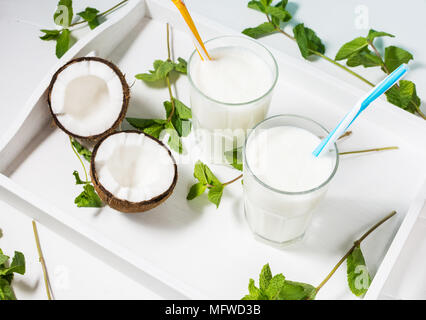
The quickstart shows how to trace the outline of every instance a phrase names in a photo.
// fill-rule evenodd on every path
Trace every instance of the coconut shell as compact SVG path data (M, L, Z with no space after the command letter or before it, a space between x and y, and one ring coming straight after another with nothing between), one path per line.
M115 131L123 120L127 112L130 96L130 90L124 76L120 70L116 65L111 62L101 58L95 57L81 57L72 60L67 63L56 71L52 78L48 88L48 100L47 100L51 114L56 125L58 127L68 135L80 139L90 141L95 141ZM83 136L77 135L71 132L63 126L57 118L53 111L51 104L51 95L54 83L55 83L59 74L69 66L75 63L81 62L82 61L95 61L103 63L110 67L116 74L119 78L122 86L123 94L123 98L121 111L118 117L111 127L105 131L99 134L90 136Z
M98 141L93 150L91 159L90 168L91 180L98 195L107 205L116 210L126 213L131 213L144 212L158 206L170 197L176 185L178 177L177 165L175 160L169 149L159 140L143 132L135 130L128 130L111 133L105 136ZM95 162L97 152L102 142L110 136L115 134L124 133L135 133L142 134L158 143L159 145L167 150L169 156L172 158L175 172L173 180L169 188L161 194L149 200L138 202L133 202L117 198L99 182L98 175L96 171Z

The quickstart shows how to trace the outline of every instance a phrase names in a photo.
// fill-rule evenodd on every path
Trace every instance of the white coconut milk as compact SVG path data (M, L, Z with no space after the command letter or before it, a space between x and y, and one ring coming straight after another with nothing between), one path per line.
M266 93L270 87L272 82L272 74L267 64L257 55L252 51L239 47L223 47L212 49L211 54L212 60L202 61L199 59L195 60L191 73L194 82L198 89L204 94L214 100L225 103L247 103L260 97Z
M209 49L209 53L212 58L212 61L202 61L197 54L190 60L189 71L192 85L190 93L195 129L202 132L208 136L203 140L203 144L207 149L219 148L212 139L232 138L239 137L238 144L242 145L247 131L265 118L270 104L271 94L277 71L273 58L268 51L253 41L242 38L236 39L252 42L263 51L259 51L259 48L248 48L236 45L223 46ZM223 146L217 152L221 157L225 151Z
M307 130L301 128L289 126L278 126L259 131L254 135L250 136L246 146L244 172L245 211L248 222L254 233L266 239L279 243L290 241L303 235L310 220L312 210L326 193L326 187L318 188L332 175L336 162L335 154L325 154L316 159L311 153L320 142L320 138Z

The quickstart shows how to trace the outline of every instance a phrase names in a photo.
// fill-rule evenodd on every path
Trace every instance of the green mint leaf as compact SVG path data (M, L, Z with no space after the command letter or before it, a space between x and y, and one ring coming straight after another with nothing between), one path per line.
M217 186L222 186L221 182L220 182L207 165L204 165L204 171L207 178L207 180L210 185Z
M238 170L242 171L243 170L242 155L242 147L237 147L239 148L234 148L233 150L227 151L224 153L226 161L233 167Z
M357 296L363 296L367 291L369 287L371 282L371 278L368 272L362 252L359 245L354 248L354 249L347 259L347 279L349 287L353 294Z
M286 12L286 16L283 18L279 19L275 13L275 15L271 13L272 23L278 27L280 27L280 23L282 22L286 22L290 21L292 17L290 13L288 11L284 10ZM279 9L285 9L288 3L288 1L286 0L282 1L279 1L274 7L278 8ZM270 8L269 11L271 11Z
M176 131L179 137L186 136L190 133L191 127L191 125L189 121L183 120L180 118L178 113L176 99L174 99L175 109L171 118L171 122L172 126ZM163 104L165 108L167 118L169 118L171 113L172 113L173 109L172 103L169 101L165 101Z
M315 299L316 293L316 288L309 284L291 281L286 280L282 288L279 296L279 300L311 300Z
M358 52L359 52L368 46L368 42L366 38L362 37L358 37L351 41L344 44L339 50L336 55L335 60L341 60L349 58L352 55Z
M91 184L85 184L83 188L84 188L84 190L80 195L76 197L74 201L78 208L79 207L102 207L103 204L101 200L96 192L94 188Z
M15 251L14 256L12 260L12 262L8 268L3 267L0 271L0 277L11 275L14 273L25 274L25 259L24 255L20 252ZM10 283L12 278L9 278L8 281Z
M217 209L218 208L221 200L224 188L223 185L217 185L209 189L208 196L209 201L216 205Z
M166 116L168 119L173 109L173 106L171 102L169 101L164 101L163 104L164 107L166 112ZM176 108L176 103L175 106Z
M265 291L269 286L272 276L271 270L269 264L265 264L262 269L259 277L259 281L260 289L263 291Z
M0 278L0 300L16 300L16 297L11 287L9 282L6 279Z
M192 200L197 197L204 193L205 189L206 191L207 186L201 183L197 183L197 184L192 185L189 191L187 196L187 200Z
M53 17L55 24L65 27L69 27L72 21L73 15L72 0L60 0L57 5L57 9L55 12Z
M264 291L269 300L282 300L280 294L285 283L285 278L282 274L278 274L274 276L273 276L271 280L270 279L268 287L264 290Z
M302 56L306 59L311 55L313 51L318 52L322 54L325 52L325 48L321 40L315 33L312 29L305 27L303 23L295 26L293 29L294 36L297 43Z
M12 268L14 273L18 273L22 275L26 274L25 273L25 258L22 252L15 251L14 256L11 263L10 268Z
M130 125L137 129L142 130L156 124L165 125L165 123L168 121L161 119L151 119L131 118L126 118L126 119Z
M192 117L192 110L179 100L175 98L174 99L176 111L180 119L191 119Z
M99 10L90 7L86 7L85 11L83 11L76 14L78 15L86 21L87 21L90 28L91 29L93 29L97 27L100 23L98 19L98 16Z
M10 285L12 281L14 276L13 272L9 274L5 270L10 268L6 268L6 263L9 258L9 256L4 255L2 250L0 248L0 259L4 262L0 263L0 275L3 271L5 273L0 276L0 280L2 278L8 282Z
M1 252L0 253L0 269L4 267L3 265L9 260L9 256L5 255Z
M167 61L157 60L153 63L154 70L149 70L149 73L144 73L135 75L135 78L142 80L146 82L154 82L162 80L164 80L172 70L174 70L175 66L172 61L165 60Z
M174 63L174 69L178 72L182 74L187 74L187 61L184 59L180 57L176 60L178 60L178 63Z
M280 1L274 6L276 7L280 7L284 9L285 9L288 3L288 0L282 0L284 1Z
M81 180L80 176L79 175L78 171L74 170L73 172L74 178L75 176L76 185L85 184L86 184L91 182Z
M201 184L206 185L208 184L207 177L205 171L205 164L204 164L199 160L195 163L194 170L194 176Z
M265 7L270 6L270 5L272 2L272 0L260 0L260 1Z
M270 7L266 7L266 13L270 15L272 17L274 24L274 25L279 26L280 22L287 22L292 19L292 17L290 13L283 8L281 7L274 7L268 6Z
M248 5L248 8L259 11L263 13L266 13L266 9L265 5L260 2L261 1L251 0L253 1L249 1L247 7Z
M250 298L246 300L260 300L262 299L262 295L260 289L255 286L255 281L252 279L250 279L249 282L248 291L249 289L249 296Z
M167 122L166 120L158 119L150 119L130 118L126 118L126 119L130 125L137 129L142 131L147 134L156 138L159 139L161 133L165 128L165 126Z
M56 30L41 29L40 31L44 33L46 33L38 38L47 41L51 40L55 40L59 37L60 33L60 31L55 29Z
M276 28L273 23L268 22L266 22L254 28L247 28L242 31L242 33L246 35L255 39L261 38L261 37L277 32Z
M406 63L413 59L413 55L407 51L401 48L394 46L390 46L385 48L385 64L390 73L391 72L398 68L401 64Z
M413 104L413 103L419 106L421 102L419 97L417 96L416 87L414 83L410 81L406 80L401 80L399 83L399 89L396 85L392 87L386 92L387 100L391 103L403 109L412 113L415 113L417 108Z
M368 48L364 48L364 49L352 55L347 59L346 64L351 67L353 67L361 65L367 68L370 67L382 66L383 62L382 61L378 56L371 52Z
M375 29L370 29L368 34L367 37L367 41L369 42L373 42L374 39L378 37L382 37L386 36L390 37L394 37L394 35L384 32L373 30Z
M168 144L171 148L173 150L179 153L182 153L183 151L183 147L182 142L180 138L179 134L176 130L172 123L168 122L165 126L166 133L170 134L169 135Z
M76 140L73 138L71 141L72 144L78 153L82 156L88 161L90 162L91 160L92 152L83 146Z
M153 125L144 129L143 132L155 138L159 139L161 134L161 133L165 128L164 124L153 124Z
M177 132L180 137L184 137L188 136L191 131L192 126L191 122L187 120L183 120L177 117L172 117L172 122Z
M261 3L265 6L269 6L272 2L274 0L260 0Z
M56 40L56 55L59 59L60 58L67 52L70 47L70 31L67 29L63 29L60 34Z

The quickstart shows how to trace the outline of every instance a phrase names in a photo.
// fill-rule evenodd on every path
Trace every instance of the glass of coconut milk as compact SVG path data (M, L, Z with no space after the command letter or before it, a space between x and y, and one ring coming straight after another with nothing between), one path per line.
M211 163L223 163L223 154L234 147L243 145L247 131L257 123L265 119L271 99L273 89L277 81L278 75L278 69L277 64L271 52L258 42L242 36L222 36L205 42L206 48L212 60L202 60L195 50L188 61L188 73L190 85L190 97L193 114L193 120L196 136L203 148L203 153Z
M325 194L338 166L338 152L335 144L329 152L325 152L317 158L312 155L313 150L328 133L321 125L314 121L304 117L293 115L279 115L266 119L255 126L248 136L243 149L243 172L244 206L246 218L251 229L256 236L276 244L287 244L302 238L310 222L312 213Z

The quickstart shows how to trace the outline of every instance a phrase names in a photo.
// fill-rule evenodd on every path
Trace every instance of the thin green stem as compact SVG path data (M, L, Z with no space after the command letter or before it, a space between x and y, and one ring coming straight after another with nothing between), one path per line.
M72 142L72 140L71 136L69 136L70 142L72 149L79 160L83 168L85 175L85 179L86 183L88 181L88 177L86 169L84 164L80 156L74 146Z
M374 87L374 84L369 81L357 73L353 71L347 67L343 65L323 54L314 50L310 49L309 50L311 53L320 57L340 68L351 74L367 84ZM284 35L290 39L294 41L296 41L295 37L290 35L279 27L275 26L276 30ZM272 23L270 17L266 13L266 15L268 22Z
M172 109L167 119L167 122L170 122L172 119L173 115L175 111L175 104L171 86L169 75L166 76L166 81L170 98ZM169 23L166 24L167 38L167 45L168 57L168 61L172 62L171 57L170 37L169 24Z
M346 71L352 75L356 77L365 83L373 87L374 87L374 84L363 77L357 73L345 66L332 59L325 55L319 52L312 50L310 50L313 54L318 56L337 66L342 69Z
M243 174L240 174L240 175L233 179L227 182L220 184L223 186L225 186L231 184L236 181L242 178L243 176ZM213 185L209 184L205 185L209 188L215 187Z
M425 114L421 111L419 106L417 105L412 101L411 100L412 104L414 104L415 107L417 112L421 118L422 117L425 121L426 119L426 114Z
M39 262L41 263L42 267L43 274L46 292L48 299L48 300L52 300L52 298L50 290L49 278L48 276L46 264L43 255L41 248L39 237L37 229L36 223L33 219L32 223L34 235L36 243L36 245L39 257Z
M233 179L229 181L222 184L222 186L225 186L231 184L236 181L243 177L243 174L240 175Z
M97 15L97 17L105 16L107 15L119 7L123 4L127 2L129 0L123 0L111 8ZM84 20L80 21L76 22L69 25L69 27L73 27L87 22Z
M399 147L397 146L391 146L389 147L376 148L370 149L360 150L344 152L339 153L339 155L357 154L362 153L375 152L379 151L392 150L399 149Z
M396 211L392 211L392 212L378 222L373 226L366 232L357 240L355 241L353 245L339 261L334 267L331 271L326 277L316 288L316 293L324 286L337 270L345 260L346 260L356 247L360 246L361 242L366 238L381 225L392 217L396 214Z
M370 45L374 52L376 56L380 59L381 63L382 66L384 71L388 74L390 74L389 70L385 64L381 55L377 49L374 45L372 41L368 41L369 46Z

